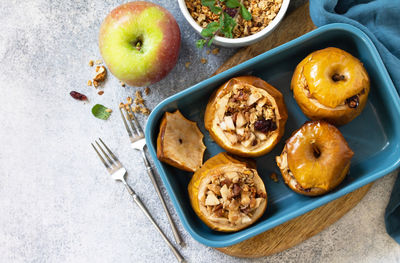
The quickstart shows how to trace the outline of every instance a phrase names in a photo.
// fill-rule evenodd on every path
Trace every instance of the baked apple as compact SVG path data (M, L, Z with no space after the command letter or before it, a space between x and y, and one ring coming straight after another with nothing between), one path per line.
M159 160L177 168L187 171L192 172L196 171L203 163L203 155L206 148L203 142L203 135L197 126L196 122L191 121L187 119L177 110L173 113L166 112L163 117L160 125L160 129L157 140L157 156Z
M334 126L324 121L307 122L288 139L281 155L276 157L277 164L280 169L285 182L290 188L296 192L304 195L313 196L320 195L332 190L341 183L349 171L351 159L354 153L349 147L346 141L338 129Z
M367 73L361 62L350 54L338 48L330 47L325 49L313 52L300 62L296 68L291 81L291 88L294 93L294 97L304 114L309 118L313 120L324 119L336 125L342 125L348 123L360 114L366 104L370 88L370 81Z
M233 78L221 86L211 97L206 108L205 115L205 127L217 144L229 152L244 157L256 157L270 152L279 141L283 135L287 118L287 113L282 94L271 85L259 78L252 76L242 76Z
M255 164L250 161L236 159L226 153L221 153L206 161L202 167L195 172L188 186L189 195L192 207L201 220L208 226L214 230L226 232L231 232L240 230L247 227L255 222L261 217L265 210L267 205L267 195L263 181L259 176L255 168Z

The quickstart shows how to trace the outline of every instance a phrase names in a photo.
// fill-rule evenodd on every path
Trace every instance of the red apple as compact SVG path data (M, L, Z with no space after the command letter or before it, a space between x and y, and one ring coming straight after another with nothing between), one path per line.
M153 3L141 1L127 3L117 7L108 14L101 26L99 36L99 43L100 51L105 63L112 74L120 80L131 86L145 86L159 81L163 78L170 72L177 62L181 39L179 27L176 21L169 11L162 7Z

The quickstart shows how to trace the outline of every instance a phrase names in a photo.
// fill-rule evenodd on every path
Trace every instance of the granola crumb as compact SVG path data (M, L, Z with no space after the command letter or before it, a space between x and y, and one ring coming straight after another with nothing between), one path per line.
M138 89L135 93L136 98L142 99L142 95L140 91Z
M94 64L94 61L92 60L89 61L89 65L91 68Z
M145 95L149 95L150 91L150 88L148 87L146 87L144 91L145 93Z
M109 113L113 112L111 111L113 110L109 108L108 107L105 111Z
M190 68L189 67L191 63L192 62L186 62L185 65L186 68Z
M120 81L122 87L125 87L126 85L124 82Z
M140 98L136 98L135 97L134 102L136 105L141 105L139 104L144 105L144 99Z
M88 86L92 86L92 80L88 80L87 85Z
M148 115L150 114L150 110L147 108L145 107L140 109L143 114Z
M96 88L101 82L104 82L106 78L107 74L106 68L103 66L97 66L95 71L96 71L97 74L96 75L93 79L93 84Z
M121 109L125 107L124 103L122 101L119 105L119 109L120 107Z
M133 102L131 97L127 97L127 104L132 105L132 101Z
M206 64L207 62L208 61L204 58L201 58L200 62L203 64Z
M103 95L104 93L104 91L100 91L99 90L98 95Z
M131 107L133 112L136 113L140 112L141 107L137 105L135 106L132 105Z
M279 181L277 176L276 173L274 173L274 172L270 174L270 178L275 182L277 183Z
M99 59L100 60L96 60L95 63L97 65L99 65L103 63L103 61Z
M206 54L209 55L210 54L210 50L206 50Z
M210 52L215 55L219 53L219 48L215 48Z

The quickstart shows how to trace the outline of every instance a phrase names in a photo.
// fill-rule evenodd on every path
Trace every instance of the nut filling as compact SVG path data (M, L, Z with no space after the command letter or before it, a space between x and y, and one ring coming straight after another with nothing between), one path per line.
M274 108L269 100L261 90L249 85L243 85L235 84L231 92L230 92L221 98L221 110L218 115L219 121L218 125L223 130L226 137L232 145L238 145L240 144L247 148L258 146L262 142L268 140L270 133L278 128L277 125L276 116Z
M250 169L241 172L231 171L226 171L225 174L213 176L207 186L204 190L205 192L200 201L205 207L212 221L234 225L240 225L250 223L257 209L262 203L266 201L266 193L256 187L254 180L254 172Z

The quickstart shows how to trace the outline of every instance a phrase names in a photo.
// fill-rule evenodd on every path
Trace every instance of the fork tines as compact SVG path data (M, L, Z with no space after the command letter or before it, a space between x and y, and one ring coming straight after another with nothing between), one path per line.
M122 165L121 164L117 158L112 152L109 148L103 141L100 137L99 140L109 154L109 155L104 151L102 146L96 141L95 142L97 146L106 158L108 162L106 162L102 155L100 153L97 149L93 143L91 143L92 146L103 163L108 171L110 171L114 168L115 168ZM110 157L111 155L111 159Z
M132 139L135 137L144 137L142 129L139 123L133 113L130 109L130 105L127 106L123 107L123 108L125 112L125 116L123 113L121 107L119 108L123 121L125 127L127 131L130 138ZM129 123L131 127L131 129L129 127L127 123ZM132 121L133 119L134 123Z

